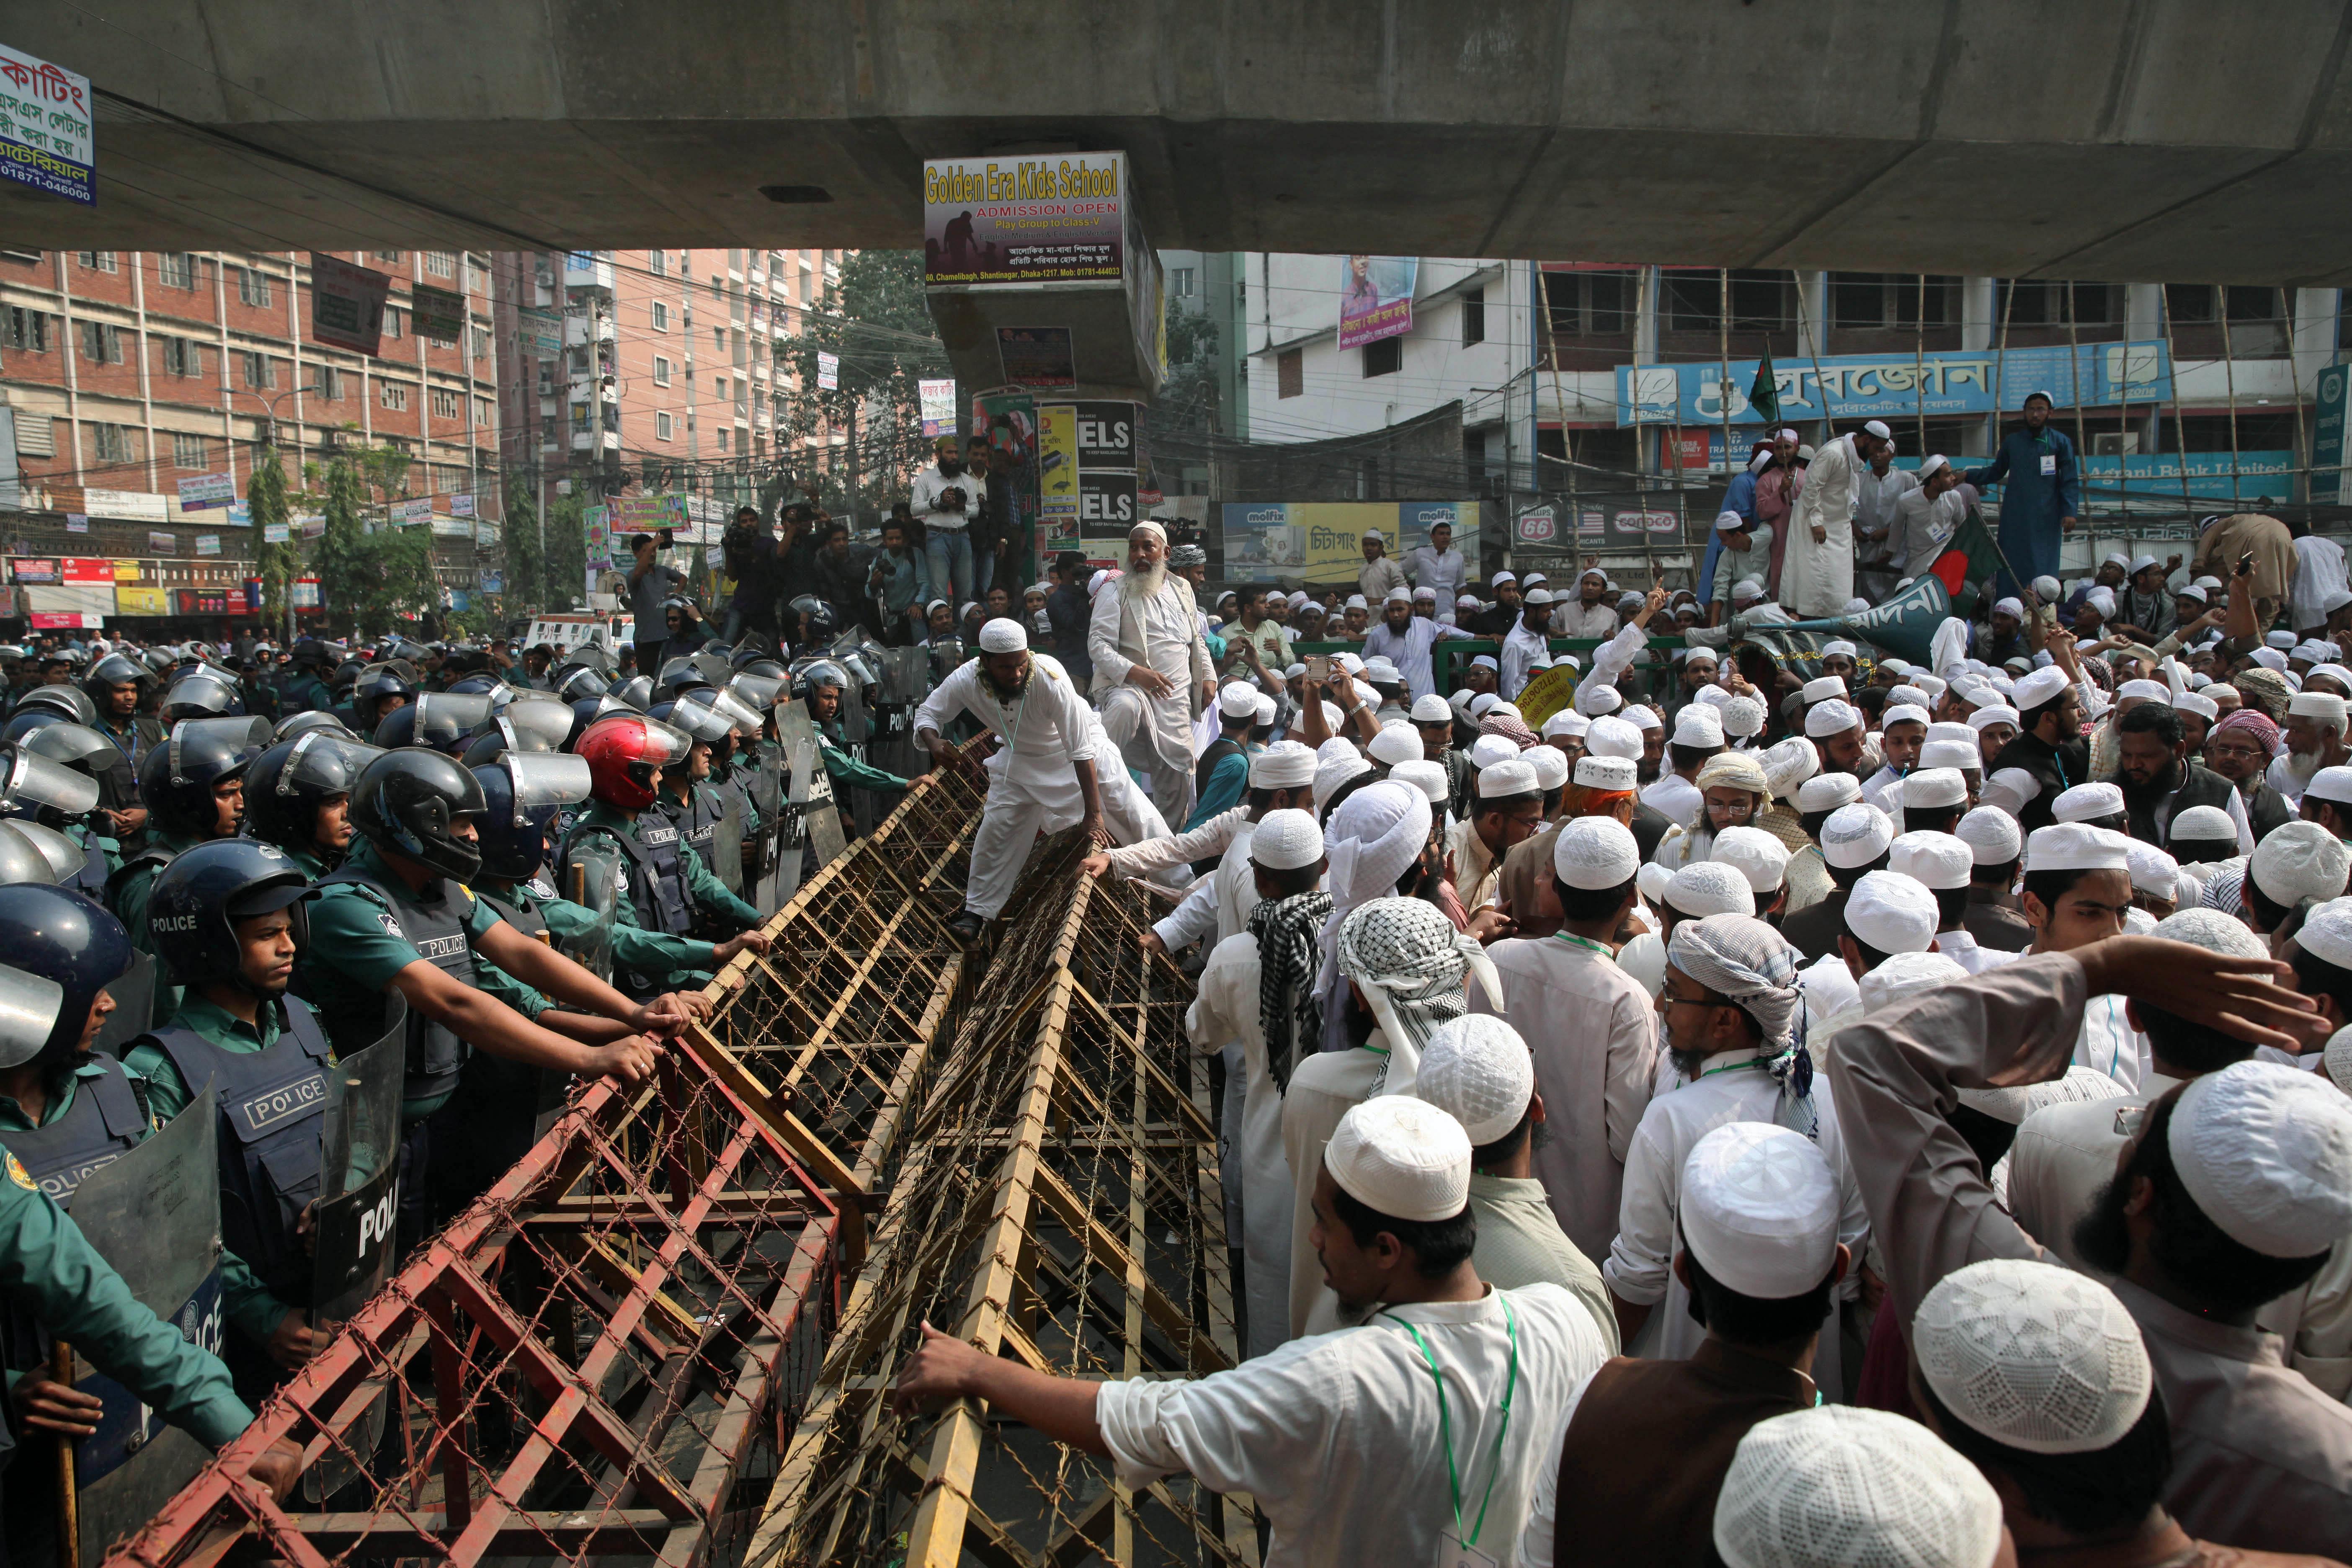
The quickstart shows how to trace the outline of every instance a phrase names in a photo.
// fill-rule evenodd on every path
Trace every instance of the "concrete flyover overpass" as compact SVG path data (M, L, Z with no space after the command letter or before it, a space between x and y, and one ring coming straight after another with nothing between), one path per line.
M919 162L927 155L1125 148L1156 244L1181 247L1574 258L2117 279L2339 285L2352 281L2352 5L2339 0L1965 0L1869 5L1857 0L1138 0L971 5L922 0L485 0L461 5L321 0L101 0L22 9L5 25L7 44L89 75L100 91L95 209L5 187L0 234L21 247L635 247L663 243L902 247L919 243Z

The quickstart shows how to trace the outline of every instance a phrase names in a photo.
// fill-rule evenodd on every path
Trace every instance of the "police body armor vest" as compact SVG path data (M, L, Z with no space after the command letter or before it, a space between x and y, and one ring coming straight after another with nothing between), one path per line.
M107 886L110 874L105 853L95 834L84 829L82 837L83 863L63 885L103 904Z
M467 897L453 882L444 882L448 891L438 908L415 903L401 889L348 866L319 882L320 888L343 882L370 890L401 934L431 964L470 990L477 987L472 951L467 937L463 899ZM407 1014L407 1059L403 1098L411 1100L429 1098L453 1089L470 1047L451 1030L415 1008ZM323 1019L328 1036L356 1050L382 1037L386 1024L382 1007L372 1005L362 1014L328 1013Z
M694 909L676 827L657 812L639 815L634 835L602 826L577 830L599 833L618 844L631 863L628 893L639 923L646 929L681 937L690 932Z
M476 896L491 906L506 922L535 941L545 941L550 928L536 908L489 894L478 892ZM531 893L551 899L556 894L542 880L536 879L527 885Z
M296 1226L304 1207L320 1194L322 1160L320 1118L330 1097L325 1072L333 1052L313 1009L297 997L284 998L285 1028L272 1047L258 1052L228 1052L188 1028L162 1028L147 1036L170 1058L187 1086L211 1083L217 1092L220 1129L218 1143L222 1239L226 1249L243 1259L280 1300L301 1300L310 1288L311 1263L296 1240Z
M677 829L679 841L692 847L708 868L711 858L711 845L721 814L721 806L711 785L689 781L688 799L681 803L665 795L657 804L662 816Z
M142 868L158 872L176 858L176 851L152 841L126 858L106 880L106 906L111 911L119 913L118 903L122 889ZM141 934L133 932L134 941Z
M73 1194L82 1180L139 1144L153 1127L145 1103L124 1068L113 1058L93 1055L89 1061L104 1069L102 1076L76 1079L73 1101L64 1115L37 1130L0 1129L0 1141L58 1208L69 1210ZM0 1331L6 1341L0 1356L11 1370L25 1371L47 1365L51 1340L25 1301L12 1297L5 1311L0 1313Z

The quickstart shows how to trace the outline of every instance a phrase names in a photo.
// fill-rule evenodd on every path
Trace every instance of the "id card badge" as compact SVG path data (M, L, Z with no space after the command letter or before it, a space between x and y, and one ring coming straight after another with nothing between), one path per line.
M2040 473L2045 477L2055 477L2057 470L2057 459L2054 452L2040 456Z
M1477 1549L1462 1544L1455 1531L1442 1529L1439 1568L1499 1568L1498 1561Z

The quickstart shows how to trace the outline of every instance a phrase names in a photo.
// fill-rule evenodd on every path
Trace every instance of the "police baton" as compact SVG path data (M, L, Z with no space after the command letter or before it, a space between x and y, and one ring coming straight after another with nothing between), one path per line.
M58 1529L60 1543L59 1562L68 1568L78 1568L80 1559L79 1548L79 1504L74 1439L68 1433L57 1433ZM52 1341L49 1374L57 1382L70 1388L72 1381L73 1352L64 1341Z

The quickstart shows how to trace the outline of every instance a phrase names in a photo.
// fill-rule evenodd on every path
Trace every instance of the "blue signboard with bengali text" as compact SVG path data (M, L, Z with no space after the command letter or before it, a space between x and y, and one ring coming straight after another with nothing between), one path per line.
M2029 394L2044 391L2061 408L2172 401L2172 368L2162 341L2009 350L1826 356L1775 360L1775 381L1782 423L1977 416L2020 409ZM1724 423L1721 362L1616 366L1617 424L1705 426ZM1763 423L1747 397L1760 363L1754 359L1732 361L1729 420L1734 425Z

